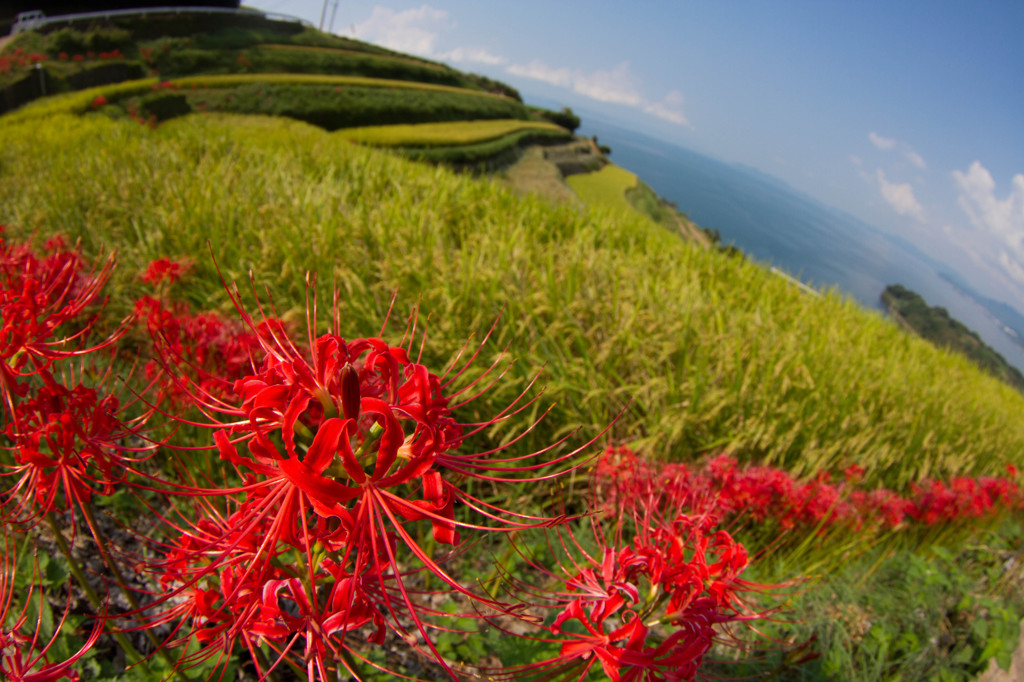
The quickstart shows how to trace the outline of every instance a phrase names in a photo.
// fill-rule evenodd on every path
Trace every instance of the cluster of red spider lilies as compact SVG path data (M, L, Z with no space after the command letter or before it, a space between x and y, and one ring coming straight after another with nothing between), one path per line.
M772 466L741 466L735 458L722 454L699 464L655 462L644 459L628 447L609 447L597 465L597 483L602 504L613 510L624 501L641 496L657 500L656 504L673 506L690 510L704 510L722 523L731 523L740 518L760 524L768 523L783 531L801 527L807 529L843 526L859 531L874 529L898 530L916 525L926 526L995 520L1008 513L1024 509L1024 498L1015 466L1009 465L1004 476L955 477L949 481L927 480L911 484L908 494L903 495L883 487L864 489L861 484L866 470L855 463L846 468L844 481L834 483L826 471L809 481L799 481L790 474Z
M7 74L16 69L23 69L48 59L47 55L39 53L34 53L26 51L19 47L15 49L12 53L5 55L0 55L0 74Z
M387 642L428 660L455 679L465 670L442 656L435 643L441 635L473 637L490 628L549 647L547 657L503 668L478 665L475 672L497 678L584 679L592 669L615 680L692 679L712 645L728 637L731 625L765 617L742 598L757 587L742 580L748 553L708 515L692 516L676 505L633 500L614 515L554 515L504 508L498 500L515 496L473 493L542 485L591 462L594 440L574 449L561 441L539 452L521 453L515 439L499 449L473 449L474 438L498 422L520 419L536 399L530 390L484 422L461 422L460 411L503 379L503 364L470 371L482 348L468 346L439 374L419 362L415 314L398 346L377 338L345 339L336 305L327 330L319 332L315 293L309 294L306 329L296 332L255 297L251 313L234 284L224 288L239 314L234 322L216 313L197 314L168 295L188 265L158 260L136 280L153 291L134 302L134 314L111 331L105 330L103 291L116 264L113 256L91 267L78 250L55 238L40 249L11 240L0 231L0 361L4 438L0 459L0 521L4 532L0 571L0 669L5 679L39 682L75 677L89 658L117 650L127 666L159 676L218 676L238 664L263 679L321 679L386 667L372 649ZM460 569L487 536L507 543L516 568L495 566L489 582L460 577ZM73 578L49 580L39 555L59 557Z

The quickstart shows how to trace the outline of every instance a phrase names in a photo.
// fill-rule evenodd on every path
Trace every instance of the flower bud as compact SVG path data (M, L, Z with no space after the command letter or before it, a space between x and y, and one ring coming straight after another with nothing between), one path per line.
M346 363L341 370L341 392L342 410L345 417L349 419L357 420L360 415L360 386L358 372L350 363Z

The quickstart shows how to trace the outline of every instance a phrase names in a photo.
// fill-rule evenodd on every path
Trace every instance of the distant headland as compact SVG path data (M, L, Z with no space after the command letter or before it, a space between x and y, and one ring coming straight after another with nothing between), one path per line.
M918 294L898 284L887 286L880 298L893 318L908 330L938 346L961 353L984 370L1024 393L1024 375L1016 368L1007 363L1003 356L983 342L978 334L950 316L946 309L938 306L932 307Z

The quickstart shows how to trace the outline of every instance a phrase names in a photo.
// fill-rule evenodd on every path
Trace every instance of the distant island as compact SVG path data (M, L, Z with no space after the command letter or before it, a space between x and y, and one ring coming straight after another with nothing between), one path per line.
M1024 349L1024 316L1009 304L983 296L973 289L960 277L948 272L940 272L939 276L952 285L957 291L973 300L984 308L996 323L1016 345Z
M961 353L984 370L1024 393L1024 375L1016 368L1008 364L1000 354L982 341L978 334L950 316L946 309L938 306L932 307L918 294L898 284L887 286L881 296L881 300L890 314L900 323L914 333L937 346Z

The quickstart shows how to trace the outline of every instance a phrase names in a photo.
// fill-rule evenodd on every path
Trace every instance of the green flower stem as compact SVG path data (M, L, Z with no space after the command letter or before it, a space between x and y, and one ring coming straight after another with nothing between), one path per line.
M96 522L91 503L79 501L79 507L83 513L103 562L112 573L117 583L121 588L133 610L140 611L140 606L133 591L129 588L117 564L110 555L106 546L106 541ZM178 666L178 662L173 659L167 649L160 644L152 631L145 629L144 633L154 649L174 672L175 676L186 682L191 682L191 678Z
M275 671L270 670L270 665L266 655L259 646L254 646L252 650L260 666L264 672L262 679L268 682L278 682L278 678ZM292 661L286 657L283 660L296 670L300 676L304 676L306 671L299 668Z
M97 616L102 609L102 602L96 593L87 581L81 567L73 557L69 547L56 521L52 512L47 512L45 518L55 538L59 548L67 561L71 571L90 602ZM144 658L121 632L111 631L110 633L130 658L138 662L147 672L151 672Z

